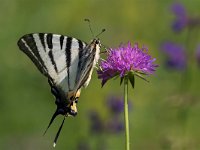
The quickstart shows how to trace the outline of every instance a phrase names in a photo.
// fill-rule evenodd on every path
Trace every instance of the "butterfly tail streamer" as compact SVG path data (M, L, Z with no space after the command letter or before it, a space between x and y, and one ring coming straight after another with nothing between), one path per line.
M53 147L57 146L56 145L56 143L60 134L62 128L65 121L66 116L64 116L64 118L60 127L56 135L54 140Z
M43 132L43 136L44 136L51 125L56 117L58 117L56 116L60 114L59 113L56 109L56 111L53 115L44 133Z

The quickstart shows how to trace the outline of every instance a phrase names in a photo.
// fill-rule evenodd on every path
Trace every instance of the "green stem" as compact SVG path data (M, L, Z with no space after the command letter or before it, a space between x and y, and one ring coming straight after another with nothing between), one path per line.
M130 146L129 135L129 124L128 109L128 77L125 77L124 80L124 114L125 128L125 140L126 138L125 142L126 146L126 150L130 150Z

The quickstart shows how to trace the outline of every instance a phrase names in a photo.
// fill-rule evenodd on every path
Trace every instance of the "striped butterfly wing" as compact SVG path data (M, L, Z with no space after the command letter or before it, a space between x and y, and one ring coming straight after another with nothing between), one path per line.
M81 64L82 60L87 61L85 55L91 55L87 48L86 50L87 45L86 43L74 38L61 35L54 34L48 33L50 34L40 33L37 33L33 34L29 34L25 35L18 41L18 45L21 50L30 58L40 71L43 74L51 80L55 85L60 87L64 92L67 92L73 90L77 85L81 71L80 70L79 71L80 65L84 71L85 69L85 65ZM87 62L90 63L92 62Z
M52 82L50 82L52 93L55 95L57 108L51 119L49 124L45 132L45 133L50 126L57 115L61 114L65 116L71 115L75 116L77 112L76 105L74 106L75 101L70 102L68 95L71 91L76 94L81 87L89 84L94 66L97 62L99 58L100 46L100 42L98 39L94 39L87 45L86 43L74 38L61 35L54 34L48 33L36 33L34 34L29 34L25 35L18 41L18 45L21 50L30 58L40 71L43 74ZM54 140L54 147L55 145L62 127L64 123L65 117L58 131Z

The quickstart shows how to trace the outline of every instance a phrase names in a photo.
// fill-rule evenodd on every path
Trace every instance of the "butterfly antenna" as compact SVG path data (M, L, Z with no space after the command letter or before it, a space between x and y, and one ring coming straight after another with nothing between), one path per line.
M94 34L92 30L90 20L88 19L84 19L84 21L88 22L89 28L92 35L93 38L94 36Z
M56 145L56 143L62 128L66 117L65 115L64 118L60 127L58 131L54 140L53 147L57 146Z
M102 29L102 31L100 33L95 36L96 37L100 36L102 33L106 31L106 29Z
M44 136L49 128L53 122L57 115L59 115L58 111L56 109L56 111L53 115L50 121L48 126L43 134L43 136Z

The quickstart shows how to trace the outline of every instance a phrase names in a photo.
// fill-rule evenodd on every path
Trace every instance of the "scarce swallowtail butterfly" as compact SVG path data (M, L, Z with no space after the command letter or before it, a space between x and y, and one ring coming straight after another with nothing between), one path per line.
M27 34L21 37L17 43L19 47L32 61L36 66L41 73L48 78L48 81L51 88L51 92L55 97L55 103L57 106L57 108L51 119L49 124L44 134L58 115L63 115L64 117L63 121L58 131L54 140L54 148L58 137L64 123L65 117L70 116L77 116L77 109L76 104L80 95L81 89L82 87L86 87L90 81L94 66L95 66L99 58L100 48L100 40L96 37L88 44L78 39L71 37L56 34L48 33L34 33L32 34ZM105 31L104 28L101 33Z

